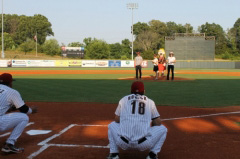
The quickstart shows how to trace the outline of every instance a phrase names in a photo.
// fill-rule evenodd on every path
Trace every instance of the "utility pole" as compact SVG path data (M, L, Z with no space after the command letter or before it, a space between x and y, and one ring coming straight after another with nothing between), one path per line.
M3 60L5 58L4 49L4 28L3 27L5 26L3 25L4 23L3 19L4 21L3 16L3 0L2 1L2 56L1 56Z
M138 9L138 4L136 3L128 3L127 6L127 8L132 10L132 25L131 29L132 37L132 61L133 59L133 9Z

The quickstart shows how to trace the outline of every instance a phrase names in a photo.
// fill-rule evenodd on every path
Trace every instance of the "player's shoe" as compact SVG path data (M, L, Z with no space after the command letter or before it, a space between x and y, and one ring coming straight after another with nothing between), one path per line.
M1 150L2 152L9 153L22 153L24 150L24 148L18 148L11 144L8 144L6 142Z
M110 153L108 157L106 158L109 159L120 159L118 154L116 154Z
M149 156L148 155L146 159L158 159L157 156L152 158Z
M158 159L158 156L152 152L150 152L146 159Z

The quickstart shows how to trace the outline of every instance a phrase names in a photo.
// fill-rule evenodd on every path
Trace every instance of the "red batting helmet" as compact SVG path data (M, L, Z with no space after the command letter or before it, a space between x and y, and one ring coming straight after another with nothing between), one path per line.
M131 88L131 93L144 93L144 86L143 82L139 81L136 81L132 83Z

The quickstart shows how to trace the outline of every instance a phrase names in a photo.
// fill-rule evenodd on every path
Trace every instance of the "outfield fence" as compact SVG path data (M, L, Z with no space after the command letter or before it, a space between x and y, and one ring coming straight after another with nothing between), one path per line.
M103 67L122 67L122 68L126 67L133 68L135 65L133 60L0 60L0 67L52 67L98 67L96 68ZM205 60L199 61L190 60L180 61L180 60L176 62L175 67L178 68L189 68L210 69L240 69L240 62L238 61L209 61ZM147 68L152 68L153 64L151 60L144 60L142 66L142 67Z

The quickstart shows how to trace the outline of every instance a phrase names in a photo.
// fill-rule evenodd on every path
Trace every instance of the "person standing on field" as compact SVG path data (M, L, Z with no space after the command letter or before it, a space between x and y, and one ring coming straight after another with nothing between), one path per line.
M136 79L140 79L139 78L141 79L142 75L142 65L141 67L143 60L143 59L140 54L140 52L137 52L137 56L136 56L134 61L135 63L136 75ZM139 77L138 75L139 72Z
M119 148L124 150L133 149L141 151L149 150L149 153L146 159L158 159L158 154L161 150L166 138L167 134L167 129L161 122L160 115L153 100L144 95L145 91L143 82L139 81L134 81L131 86L131 94L124 97L120 100L117 108L115 112L115 121L114 121L108 125L108 136L110 149L110 153L107 159L119 159Z
M157 55L155 54L154 54L154 59L152 60L153 66L153 71L154 71L156 75L155 74L155 78L157 81L159 74L158 61Z
M166 60L163 54L161 53L160 53L158 61L158 68L161 73L161 77L165 76L164 75L164 71L166 70Z
M174 80L174 65L176 62L176 58L174 57L174 53L172 52L170 52L168 58L167 59L168 67L167 80L169 80L170 69L172 73L172 80Z
M28 114L32 114L37 112L37 107L28 107L22 99L22 98L18 91L12 88L12 81L13 83L12 75L7 73L4 73L0 75L0 132L3 132L8 130L13 129L9 137L2 148L1 151L7 153L21 153L25 150L23 148L19 148L15 146L15 143L22 133L29 121L29 119ZM15 112L15 110L17 110L20 112Z

